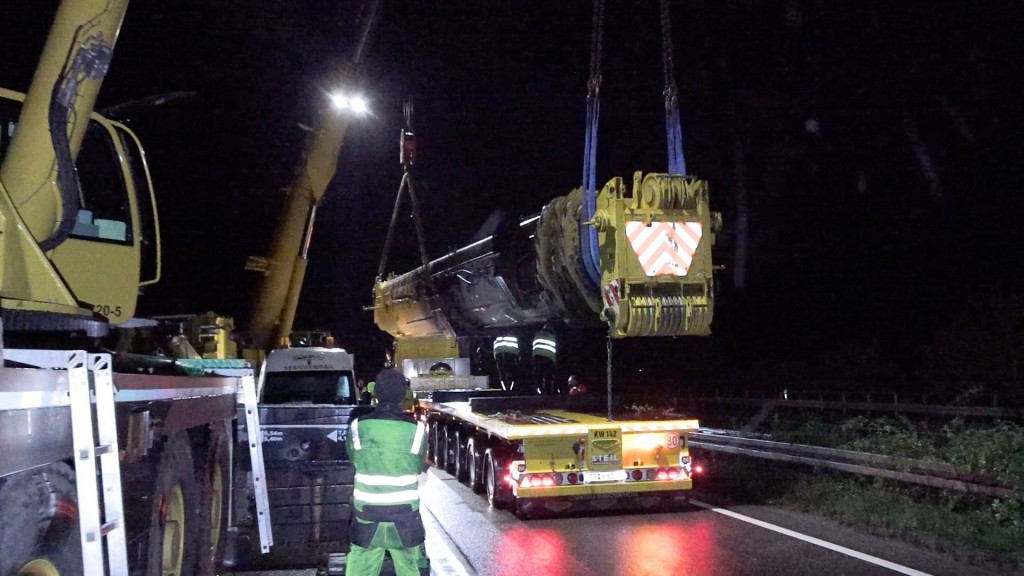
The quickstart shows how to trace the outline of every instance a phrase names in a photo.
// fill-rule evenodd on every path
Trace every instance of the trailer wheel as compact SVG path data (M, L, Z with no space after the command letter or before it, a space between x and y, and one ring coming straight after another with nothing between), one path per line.
M483 480L483 476L481 466L481 458L476 445L477 443L475 438L470 438L467 443L466 454L466 467L468 483L473 492L478 494L483 493L485 489Z
M210 425L207 447L201 451L203 458L197 458L196 478L200 495L200 534L196 573L203 576L212 576L224 556L225 540L228 514L230 470L230 446L231 440L228 428L224 422L218 422Z
M433 421L428 423L428 430L427 434L428 438L427 457L431 462L436 462L438 455L438 450L437 423Z
M434 462L436 467L443 470L446 469L447 464L446 457L447 452L446 437L445 431L442 425L437 422L433 422L431 429L431 434L434 439L435 447L435 455Z
M462 431L456 431L454 438L455 442L454 451L454 461L453 465L454 471L454 475L459 482L465 482L469 479L468 466L468 445L464 440Z
M4 520L0 525L0 574L23 576L56 576L82 573L81 541L78 529L78 511L73 469L64 463L55 463L10 477L0 487L0 511Z
M484 457L484 483L488 501L491 506L498 509L506 508L512 498L507 488L503 486L503 472L501 464L497 458L491 450L487 450Z
M444 443L445 447L444 470L453 476L456 472L456 463L458 456L458 439L456 431L451 427L445 427L444 432Z
M151 502L149 530L147 576L192 576L197 560L195 556L202 532L198 520L200 509L193 460L186 434L178 433L168 438L164 446L157 469Z

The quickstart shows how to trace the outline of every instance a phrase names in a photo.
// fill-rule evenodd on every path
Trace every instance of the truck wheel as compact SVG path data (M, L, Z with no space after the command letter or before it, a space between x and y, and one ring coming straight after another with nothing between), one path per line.
M458 455L458 440L457 435L454 429L450 427L444 428L445 447L444 470L450 474L454 475L456 470L456 462Z
M438 455L438 447L437 426L436 422L430 422L428 425L428 437L427 458L433 462L436 462Z
M454 451L454 475L459 482L466 482L468 479L468 448L461 431L456 431L454 438L455 442Z
M23 576L56 576L82 573L81 541L79 534L77 499L72 468L64 463L55 463L10 477L0 487L0 513L4 521L0 524L0 574Z
M466 462L467 480L469 485L473 492L479 494L484 492L484 485L481 467L481 458L476 445L476 439L470 438L467 443L466 454Z
M501 509L506 508L512 498L507 489L503 484L503 472L501 464L492 451L488 450L485 454L484 459L484 483L488 501L494 508Z
M196 477L200 494L201 509L199 518L200 528L196 573L202 576L212 576L223 559L228 514L230 467L230 444L231 440L228 427L222 422L211 424L206 448L200 451L202 457L197 459Z
M200 510L193 460L187 436L182 432L167 438L157 467L150 513L147 576L192 576L197 561L195 557L201 533L199 520Z
M435 453L436 451L434 462L436 467L445 471L447 464L446 456L447 454L446 435L443 426L439 423L435 422L432 426L432 433L435 438Z

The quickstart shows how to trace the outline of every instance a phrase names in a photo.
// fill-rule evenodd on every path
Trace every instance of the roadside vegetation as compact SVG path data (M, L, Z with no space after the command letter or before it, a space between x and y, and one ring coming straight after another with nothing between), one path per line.
M857 416L834 424L814 418L798 423L776 419L770 432L773 440L818 445L951 464L961 471L995 480L1018 491L1017 498L993 498L790 464L710 453L716 482L722 487L714 492L736 502L762 502L825 515L846 524L897 537L964 559L1016 570L1024 565L1024 427L1008 422L970 424L958 419L942 424L914 422L902 417L873 417Z

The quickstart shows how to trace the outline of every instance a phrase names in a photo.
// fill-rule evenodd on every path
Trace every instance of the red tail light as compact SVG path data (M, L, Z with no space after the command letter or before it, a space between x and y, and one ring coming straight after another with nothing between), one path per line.
M704 472L703 466L701 465L696 465L692 468L695 474L700 474Z

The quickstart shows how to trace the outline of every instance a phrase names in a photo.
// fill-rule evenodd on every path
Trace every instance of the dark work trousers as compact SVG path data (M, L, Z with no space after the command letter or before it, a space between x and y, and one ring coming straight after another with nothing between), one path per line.
M517 356L510 354L498 354L495 359L496 361L499 379L503 390L512 390L515 385L517 364L518 360Z
M538 394L560 394L561 392L555 378L555 362L550 358L538 355L533 357L534 376Z

